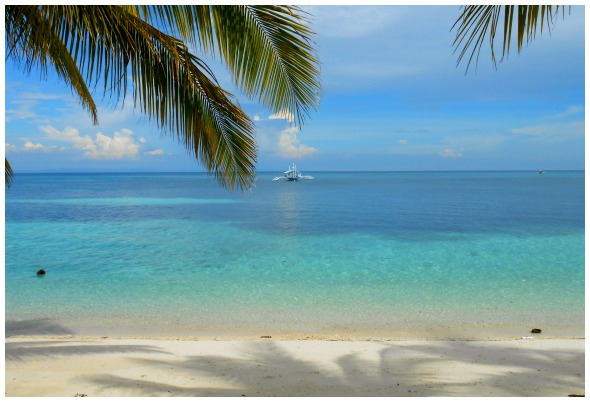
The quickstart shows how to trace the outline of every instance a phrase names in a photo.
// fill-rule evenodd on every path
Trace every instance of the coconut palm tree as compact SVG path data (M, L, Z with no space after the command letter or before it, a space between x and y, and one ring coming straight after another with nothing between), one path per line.
M518 53L521 51L525 38L527 44L536 37L537 31L542 32L545 22L548 30L553 26L561 9L562 17L565 13L565 6L537 5L507 5L503 6L497 5L472 5L463 7L463 11L452 27L457 27L456 38L454 42L455 51L459 51L457 65L461 62L465 56L469 54L469 59L467 65L467 71L475 55L477 63L482 46L487 37L490 45L492 60L496 66L496 56L494 48L494 42L498 28L501 27L500 20L503 16L503 36L502 59L509 54L515 15L517 32L516 36Z
M309 112L319 105L319 63L316 59L308 17L300 8L287 6L216 6L212 5L156 6L90 6L80 5L48 6L6 5L6 58L14 61L28 74L35 66L45 76L50 68L70 87L96 124L100 118L90 88L99 88L115 103L126 99L128 87L132 93L134 105L161 129L175 138L226 187L233 189L236 185L243 190L250 188L254 181L257 152L252 121L229 92L220 87L213 73L198 55L218 57L228 66L238 88L251 98L255 98L275 112L287 112L294 116L295 124L302 125ZM7 185L13 180L12 169L6 160L5 177Z

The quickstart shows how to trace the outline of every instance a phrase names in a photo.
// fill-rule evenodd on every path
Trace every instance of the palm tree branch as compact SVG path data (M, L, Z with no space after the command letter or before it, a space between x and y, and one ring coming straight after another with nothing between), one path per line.
M77 66L75 61L43 11L38 6L6 6L6 37L11 49L10 57L17 62L23 60L25 64L25 71L30 72L34 65L39 65L42 75L46 75L48 59L54 67L57 74L70 88L76 92L83 107L89 111L95 125L98 121L96 105Z
M250 96L256 97L268 107L276 111L287 110L293 114L300 126L312 108L316 108L319 100L319 63L313 52L311 41L312 32L299 9L286 6L216 6L211 8L216 43L222 57L227 63L239 88Z
M256 159L256 146L253 137L253 126L247 115L230 100L230 94L220 88L208 67L199 59L191 54L183 43L152 28L147 26L152 43L156 44L155 60L151 63L144 63L145 52L138 53L142 58L131 61L139 71L134 76L135 81L139 76L143 80L152 76L169 76L165 87L157 88L154 93L149 86L136 85L136 89L142 87L144 92L135 91L135 98L148 115L154 115L160 127L165 127L168 121L168 128L178 133L189 150L193 151L209 170L214 169L218 179L231 187L236 180L242 189L248 188L253 182L254 163ZM151 100L156 98L159 93L160 99L155 103ZM159 106L159 113L151 112Z
M14 180L14 173L8 160L5 157L5 185L9 187L10 187Z
M253 136L253 123L233 99L232 95L221 89L207 66L189 51L183 40L213 55L216 50L227 63L238 85L248 95L257 98L276 111L290 110L300 125L311 107L317 107L319 98L319 63L314 55L311 41L312 33L298 8L284 6L191 6L34 6L51 30L56 49L68 55L77 66L80 81L92 86L103 85L104 93L117 101L125 99L129 79L133 84L133 98L136 105L161 128L174 133L178 140L225 185L233 188L236 183L244 189L250 187L254 180L254 164L256 160L256 146ZM62 61L62 70L67 72L67 65ZM39 64L46 63L45 59L39 57Z
M208 170L213 171L220 182L231 188L237 183L243 190L249 188L254 181L254 164L256 160L256 146L253 137L253 125L246 114L230 100L230 95L219 87L211 71L201 60L191 54L183 42L162 32L133 15L117 18L118 11L112 13L108 19L110 30L109 38L101 38L98 47L106 49L110 55L108 63L100 59L89 67L106 70L106 77L110 66L118 66L118 73L127 74L127 70L121 67L129 62L129 73L134 84L134 100L141 110L156 121L160 128L176 133L177 137L187 148ZM112 77L108 83L118 93L119 78ZM134 44L130 47L120 46L120 40Z
M107 6L45 6L34 9L51 34L50 41L61 45L59 50L69 55L90 85L97 85L102 82L105 92L117 101L125 99L128 78L134 83L134 101L139 108L163 130L172 132L207 169L213 172L222 185L232 188L236 185L247 190L254 182L254 165L256 161L256 146L253 136L253 124L240 107L232 102L230 94L220 88L209 68L199 59L191 54L182 41L164 33L139 18L141 10L135 7ZM194 22L190 17L181 27L186 30L185 25Z
M495 37L502 6L504 10L503 16L504 22L502 59L509 54L515 10L513 5L501 6L488 5L484 6L463 6L463 11L451 29L457 28L456 36L453 45L459 53L457 64L461 62L463 58L471 48L471 53L467 66L467 71L475 54L477 63L485 35L489 35L490 48L494 65L496 65L494 46ZM557 14L560 7L564 10L565 6L518 5L516 11L516 28L517 49L519 54L524 43L528 43L535 39L537 31L542 32L545 20L549 31L555 22L553 10Z
M477 55L476 60L478 60L480 51L487 33L487 29L494 15L496 14L494 8L497 6L469 6L464 8L463 12L453 27L461 21L456 38L453 45L457 45L455 51L458 50L462 43L466 41L458 58L457 64L459 64L472 45L473 47L467 66L467 70L472 62L473 57ZM491 36L489 41L493 42L493 37ZM494 28L492 33L496 33Z

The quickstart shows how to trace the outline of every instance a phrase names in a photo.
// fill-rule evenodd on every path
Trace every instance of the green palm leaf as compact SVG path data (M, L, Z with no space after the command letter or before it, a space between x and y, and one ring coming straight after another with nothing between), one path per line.
M147 21L159 26L174 26L177 30L178 35L192 45L198 47L208 54L219 56L227 63L239 88L252 97L256 97L267 106L275 111L288 111L296 117L297 122L301 125L312 108L318 108L321 88L319 81L319 62L314 54L312 38L313 34L309 26L310 21L304 17L304 12L300 8L288 6L188 6L172 6L138 7L137 12L145 17Z
M255 179L254 173L257 154L253 123L236 102L232 95L221 88L209 68L189 50L187 43L206 53L221 56L232 72L238 85L247 95L258 98L273 111L290 111L301 125L310 108L317 108L320 86L318 81L319 69L310 42L311 32L298 9L284 6L6 6L8 36L12 56L25 61L27 67L37 64L47 65L46 59L62 71L66 82L77 91L83 105L86 100L86 85L101 86L105 94L117 101L125 99L128 83L132 82L134 104L165 132L173 134L199 162L216 175L220 183L230 188L250 189ZM47 31L48 44L36 32L36 25ZM93 104L87 103L87 108L92 111ZM35 27L26 26L33 20Z
M5 19L7 50L7 58L11 58L18 63L24 63L24 70L29 73L34 65L39 66L42 76L47 75L48 63L53 66L58 76L66 82L70 87L76 91L81 103L90 113L94 124L98 124L96 105L72 56L57 33L53 28L51 22L37 6L6 6L6 21Z
M517 18L517 48L519 54L526 40L526 44L535 39L538 29L541 33L545 22L549 31L554 24L561 8L563 16L565 12L565 6L556 6L546 5L542 6L532 5L507 6L489 5L475 5L471 6L464 6L461 14L451 29L457 28L456 37L454 41L455 51L459 51L457 66L469 54L466 71L475 57L477 65L482 45L487 39L490 45L492 60L496 66L496 57L494 43L501 15L503 14L503 36L502 59L509 54L514 22L515 6Z
M14 174L10 164L9 162L5 157L5 185L9 187L10 187L14 179Z
M312 33L301 17L295 18L298 9L289 7L267 6L246 6L234 7L226 6L212 8L216 38L223 57L227 62L240 88L248 94L256 96L269 107L277 111L285 110L292 113L298 123L302 124L310 109L318 106L320 88L316 78L319 74L318 61L314 56L310 38ZM242 45L234 39L234 34L244 38Z

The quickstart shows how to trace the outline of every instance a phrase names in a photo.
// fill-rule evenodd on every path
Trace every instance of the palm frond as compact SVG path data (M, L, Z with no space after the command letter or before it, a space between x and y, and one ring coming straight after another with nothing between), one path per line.
M187 43L208 54L219 55L226 62L238 85L248 96L255 97L275 111L290 111L301 125L311 108L317 108L320 90L318 61L313 54L312 33L301 10L287 6L220 6L198 5L176 6L71 6L6 6L8 57L24 61L26 69L39 64L43 69L52 64L60 76L75 90L96 121L95 107L86 85L94 88L101 85L105 95L116 101L125 100L129 83L133 84L133 98L136 106L158 125L165 132L171 133L184 144L188 151L227 187L250 188L256 178L254 172L257 155L253 124L231 94L222 89L205 63L190 52Z
M8 160L5 157L5 186L10 187L14 180L14 173Z
M125 99L128 81L133 82L133 96L136 106L158 125L165 132L173 133L186 147L191 154L210 171L214 173L220 183L232 189L237 185L243 189L251 188L255 178L256 147L252 122L227 92L220 88L212 73L202 61L190 53L182 41L159 30L139 18L135 9L118 6L43 6L38 9L49 24L49 31L60 39L88 83L95 86L102 84L104 92L117 101ZM31 64L42 58L29 60Z
M502 60L509 55L514 16L516 6L517 49L519 54L524 43L528 43L535 39L537 31L542 32L544 24L550 31L561 8L563 16L565 7L558 5L554 6L522 5L517 6L509 5L505 6L493 5L478 6L473 4L472 6L464 6L461 14L454 24L452 29L458 28L453 44L455 52L459 51L457 65L459 65L465 56L469 54L466 71L468 70L475 55L477 64L482 45L487 37L489 41L492 59L495 67L496 59L494 43L499 24L500 17L503 13L503 35Z
M24 70L29 73L34 65L39 66L42 75L46 75L48 62L54 67L57 74L72 90L76 92L83 107L88 110L91 115L94 124L98 124L98 119L96 105L74 60L58 34L53 28L52 22L39 6L14 6L6 5L5 10L5 19L7 58L11 58L18 63L24 63Z
M174 133L185 146L209 171L213 171L220 183L232 189L236 184L243 190L251 187L255 179L254 169L257 158L257 152L252 122L239 106L232 101L232 95L220 88L213 74L201 60L189 52L187 47L183 42L156 29L139 18L129 17L126 25L120 25L121 35L130 32L134 48L129 50L131 75L134 82L134 100L143 112L154 119L162 129Z
M275 111L287 110L295 116L295 120L301 125L312 109L318 107L320 90L319 77L319 63L313 52L311 38L313 33L299 8L284 6L220 6L212 9L218 47L234 75L238 86L249 95L258 97L261 102ZM235 36L243 38L242 43L235 40Z
M201 6L159 6L141 7L137 9L148 20L157 25L174 26L180 36L194 46L198 46L205 52L212 55L219 55L227 64L238 87L248 96L256 98L275 112L289 111L301 126L311 110L318 107L321 88L319 81L319 61L315 55L312 41L313 33L304 12L297 7L285 6ZM175 13L180 7L182 12Z

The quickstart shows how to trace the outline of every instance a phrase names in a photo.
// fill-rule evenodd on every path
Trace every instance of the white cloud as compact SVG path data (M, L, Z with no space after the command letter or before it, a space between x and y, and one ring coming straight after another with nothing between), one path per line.
M443 156L445 158L459 158L463 156L461 152L450 148L446 148L439 152L439 155Z
M139 140L140 143L144 144L146 143L146 139L144 137L140 137Z
M136 141L133 137L133 132L127 129L123 129L119 132L115 132L112 138L101 133L97 133L94 140L88 135L82 136L77 129L70 127L66 127L62 132L51 126L44 126L40 129L46 133L47 139L55 141L70 143L77 149L84 151L84 157L92 159L112 159L135 158L139 155L140 141Z
M585 125L583 120L579 121L561 123L545 124L512 129L511 133L524 136L534 137L547 142L557 143L572 139L584 139Z
M34 110L44 101L50 100L65 99L65 96L61 94L53 94L38 92L23 92L18 94L18 99L12 100L7 105L6 112L5 110L6 122L10 121L32 119L39 119L40 117L38 113Z
M20 138L19 140L24 141L23 147L19 147L15 145L7 143L5 145L5 150L8 154L8 152L34 152L39 151L46 152L50 152L64 150L54 145L44 145L40 143L35 143L28 139L24 138Z
M33 110L38 103L38 101L32 100L20 100L10 102L10 105L15 107L14 108L6 109L5 114L5 118L7 122L16 120L37 119L39 116Z
M287 110L283 110L269 116L268 119L271 120L279 119L286 120L290 122L294 122L294 117L292 113Z
M253 118L254 121L260 121L260 117L257 115L256 114Z
M446 136L435 142L417 143L410 144L407 140L400 140L398 144L389 149L390 153L398 155L439 155L445 158L461 158L465 153L478 154L489 152L495 149L507 139L505 135L493 135L478 135L456 136Z
M398 7L368 6L333 6L329 7L321 6L309 6L305 8L309 10L314 17L314 28L321 30L318 34L326 37L345 38L352 38L365 37L379 32L385 27L392 25L396 21L403 17L404 11Z
M24 144L23 149L26 151L33 151L43 149L44 147L43 145L39 143L35 144L31 141L28 141Z
M64 96L59 94L54 94L38 92L24 92L22 93L21 93L20 97L24 99L46 100L52 100L64 98Z
M146 152L143 154L150 155L163 155L166 153L161 149L157 149L155 150Z
M491 134L489 135L475 135L453 136L445 136L442 140L443 145L447 148L458 149L472 153L481 153L490 151L495 149L507 139L507 136L499 134Z
M557 119L576 115L584 112L584 108L583 106L575 105L570 105L564 112L553 115L550 117Z
M295 127L291 127L282 131L279 138L278 149L280 155L284 158L302 158L317 152L317 149L300 143L297 137L298 129Z
M46 134L46 138L53 141L64 142L72 144L76 149L86 150L90 151L96 148L96 146L93 141L91 137L87 136L81 136L78 130L74 128L70 127L66 127L63 131L60 131L55 128L51 126L43 126L39 128Z
M96 147L93 149L86 152L85 156L92 159L113 159L134 158L138 156L140 144L131 137L133 133L129 130L123 128L120 132L115 132L112 138L99 133L96 134Z

